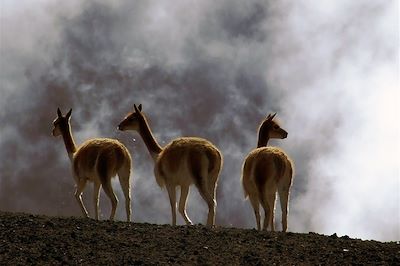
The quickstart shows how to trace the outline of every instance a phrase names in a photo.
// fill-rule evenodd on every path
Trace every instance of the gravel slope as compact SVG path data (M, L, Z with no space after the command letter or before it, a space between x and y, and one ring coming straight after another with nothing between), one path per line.
M394 242L363 241L347 237L327 236L311 233L307 234L259 232L255 230L228 228L219 228L209 229L203 226L177 226L101 221L73 217L61 218L0 212L0 265L61 265L166 265L274 265L338 265L400 265L400 245Z

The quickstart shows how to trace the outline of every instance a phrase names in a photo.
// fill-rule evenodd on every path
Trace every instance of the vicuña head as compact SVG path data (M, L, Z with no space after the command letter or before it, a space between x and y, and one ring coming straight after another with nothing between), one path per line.
M256 146L260 147L267 146L269 139L283 139L287 138L288 134L285 130L281 128L279 124L275 121L273 120L276 115L276 113L272 114L274 115L269 114L267 117L261 124L258 131L258 145Z
M53 123L54 127L52 131L54 137L62 136L69 157L71 161L73 176L76 183L76 187L75 196L84 216L89 217L88 213L82 201L82 193L88 181L94 183L94 189L93 198L95 206L95 218L99 219L99 198L100 188L102 187L108 197L110 198L112 206L110 220L114 219L118 201L113 191L111 184L111 178L118 174L120 183L125 197L125 203L127 220L130 221L131 212L130 203L130 182L131 160L130 154L125 146L117 140L105 138L96 138L88 140L78 147L76 147L71 131L70 121L72 108L64 117L58 107L57 112L57 117Z
M202 197L208 205L209 211L206 225L211 226L215 224L216 195L216 189L218 177L222 166L222 156L218 149L210 142L202 138L190 137L184 137L175 139L163 148L158 143L155 139L151 131L145 115L142 111L142 105L138 106L134 105L134 111L126 116L124 120L119 124L118 128L123 131L128 130L133 130L139 133L155 163L155 177L159 186L167 188L171 206L172 216L172 224L176 225L176 187L180 185L181 191L179 205L179 211L187 224L193 224L186 214L186 204L190 186L192 183L197 187Z
M124 119L118 126L118 129L122 131L126 131L130 130L135 131L139 131L144 123L147 123L146 119L143 113L142 112L142 104L139 104L138 107L134 103L134 112L128 114Z
M260 124L257 148L250 152L245 159L242 172L242 183L245 194L245 198L249 197L250 201L255 213L257 229L261 231L261 225L259 209L259 204L263 207L265 214L263 229L267 230L270 225L272 231L274 231L274 217L276 193L279 194L282 212L282 230L287 231L287 221L288 209L289 191L291 186L293 175L293 163L284 151L276 147L266 147L270 138L284 139L289 134L274 121L275 114L269 116Z
M53 121L53 125L54 127L52 131L53 136L57 137L58 136L62 135L62 132L70 131L70 119L72 111L72 109L69 110L65 116L65 118L62 114L59 108L57 110L57 118Z

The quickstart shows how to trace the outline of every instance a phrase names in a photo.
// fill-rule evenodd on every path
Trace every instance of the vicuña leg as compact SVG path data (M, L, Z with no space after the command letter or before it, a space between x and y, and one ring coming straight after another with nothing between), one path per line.
M204 188L199 188L199 190L200 194L207 204L209 209L207 220L207 226L213 226L215 223L215 215L216 203L212 196L213 195L210 195L209 191L203 187Z
M123 193L124 193L125 200L125 204L127 220L129 223L131 219L131 201L130 182L130 166L128 166L126 167L121 169L118 173L119 179Z
M101 185L101 183L96 181L94 182L93 199L94 203L95 217L96 220L99 220L99 197Z
M255 218L256 218L257 230L261 230L260 216L259 205L260 205L258 197L252 193L249 196L250 201L254 210Z
M179 205L179 209L178 209L180 213L184 219L186 224L188 225L192 225L192 222L187 215L186 211L186 207L187 199L190 189L190 187L186 185L182 185L184 186L181 186L181 191Z
M195 184L198 189L200 194L207 204L209 210L207 220L207 226L214 226L215 222L216 201L213 197L213 193L212 193L209 185L208 174L208 165L204 165L205 163L203 160L203 166L201 162L202 156L198 153L192 153L190 159L191 167L193 179L195 180Z
M212 224L214 227L215 223L216 209L217 205L216 198L216 183L217 179L215 178L211 179L211 182L208 182L209 191L209 195L210 195L213 202L213 212L214 212L212 220Z
M269 208L269 222L271 230L271 231L275 231L274 218L274 213L276 197L276 192L275 192L267 195Z
M270 208L267 201L266 197L263 195L262 194L263 199L261 201L261 206L263 207L264 211L264 216L263 227L262 229L266 231L268 230L268 227L270 219Z
M116 209L118 204L118 200L112 188L111 181L112 180L107 180L103 185L102 183L103 189L104 191L109 198L110 198L112 206L111 214L109 219L112 221L114 220Z
M209 192L215 200L216 198L216 192L217 182L218 176L212 176L211 175L210 180L208 183Z
M283 187L282 188L278 188L278 192L279 194L281 207L282 213L282 231L285 232L287 231L287 223L288 207L289 189L290 188Z
M76 200L77 200L83 214L87 219L89 216L87 210L84 205L82 199L82 193L86 185L86 180L84 179L79 179L79 180L76 187L75 196Z
M176 187L172 185L168 184L167 185L167 189L170 201L172 217L172 225L175 226L176 224Z

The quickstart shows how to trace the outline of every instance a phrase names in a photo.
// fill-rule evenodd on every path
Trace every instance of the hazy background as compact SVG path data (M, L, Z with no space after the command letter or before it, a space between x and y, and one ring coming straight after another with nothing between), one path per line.
M134 103L141 103L156 137L162 145L179 136L201 136L214 142L224 153L224 165L218 187L217 225L252 228L256 225L250 202L244 201L240 178L242 162L247 153L257 145L257 126L269 112L277 112L282 125L289 133L288 139L270 142L283 147L296 163L296 170L290 202L289 231L347 234L354 237L387 241L400 239L399 128L399 82L399 1L393 1L256 1L101 1L1 0L0 41L0 210L65 216L81 214L73 196L74 186L63 141L51 136L52 123L58 106L65 112L73 107L72 128L77 143L98 136L119 138L126 145L133 155L134 167L132 178L133 222L170 223L171 217L166 191L160 190L154 179L152 161L140 137L132 132L118 132L115 127L132 108ZM191 189L187 213L195 223L205 223L207 210L196 189ZM125 220L123 196L117 181L114 186L120 200L118 219ZM102 191L101 206L103 220L109 216L110 203ZM84 197L87 208L93 213L92 186L88 186ZM277 205L277 222L280 230L279 204ZM179 214L178 223L184 223Z

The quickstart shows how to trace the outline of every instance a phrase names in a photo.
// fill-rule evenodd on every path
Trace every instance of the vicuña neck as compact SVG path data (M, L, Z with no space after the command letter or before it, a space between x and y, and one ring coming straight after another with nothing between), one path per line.
M141 136L150 154L154 161L157 159L162 150L161 146L158 143L154 137L149 127L148 122L144 118L141 122L141 127L140 125L139 133Z
M72 159L73 154L76 152L76 145L74 141L73 136L72 136L70 127L69 127L64 131L63 130L62 135L67 152L70 159Z
M262 126L263 127L260 127L258 135L258 139L257 148L263 147L267 146L269 139L269 133L268 129Z
M269 137L269 132L271 127L265 122L263 122L259 128L258 133L258 139L257 148L264 147L266 147L270 138Z
M260 138L259 138L257 146L257 148L264 147L266 147L268 143L269 139L269 138L261 140Z

